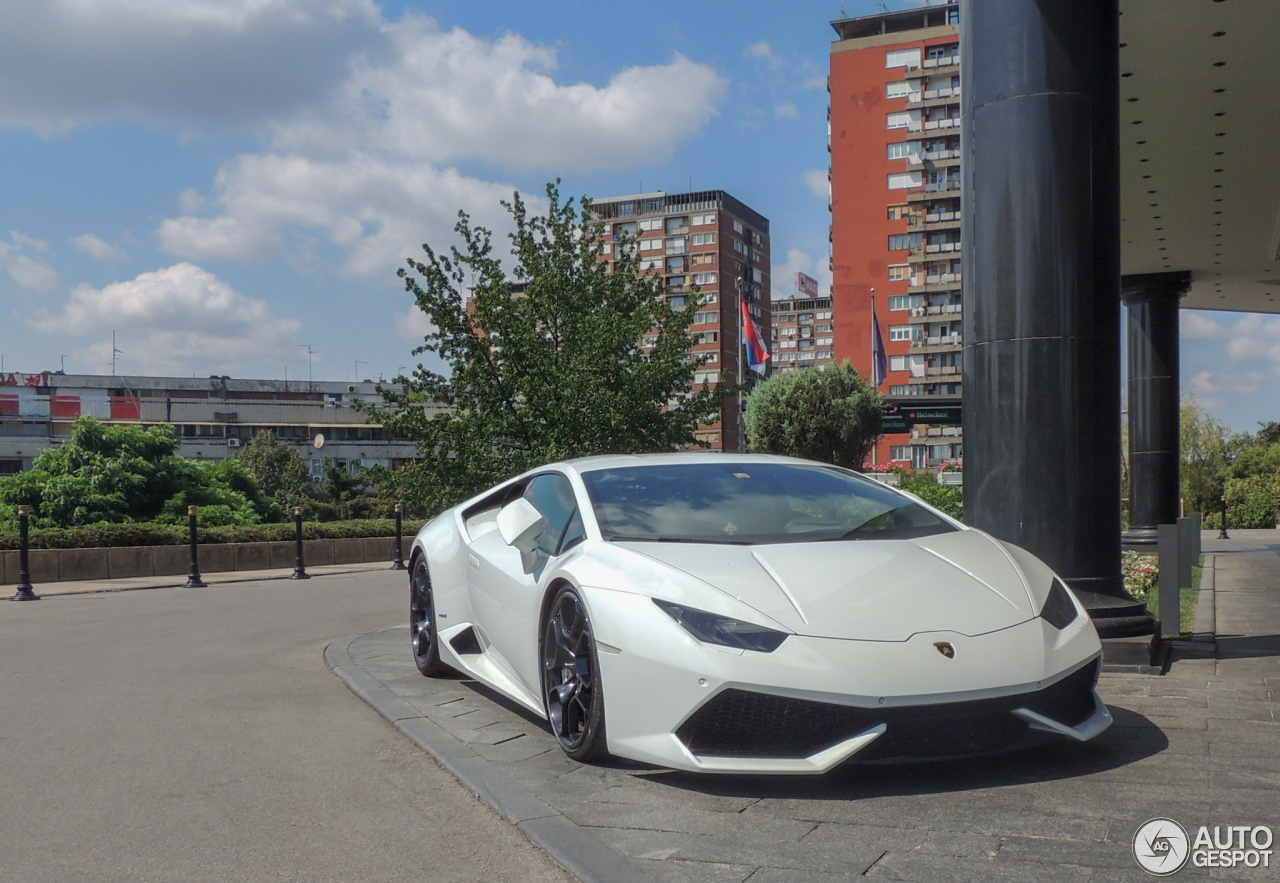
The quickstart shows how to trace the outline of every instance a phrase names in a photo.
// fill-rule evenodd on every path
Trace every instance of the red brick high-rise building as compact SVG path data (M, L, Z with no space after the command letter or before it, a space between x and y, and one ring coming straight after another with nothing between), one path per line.
M889 418L874 460L926 468L963 455L960 421L961 348L959 7L949 4L833 21L837 37L831 48L829 128L834 335L835 361L849 360L865 377L872 377L872 304L885 342L889 372L880 389L898 409L898 416Z

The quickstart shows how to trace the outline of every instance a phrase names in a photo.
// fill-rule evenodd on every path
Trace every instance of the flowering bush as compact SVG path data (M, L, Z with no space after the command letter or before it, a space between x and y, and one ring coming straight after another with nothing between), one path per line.
M1156 555L1145 555L1135 552L1127 551L1122 553L1122 573L1125 590L1138 600L1146 600L1149 594L1156 588L1158 577L1158 560Z
M963 459L950 459L942 462L938 470L940 472L963 472Z
M884 463L866 466L864 471L867 472L882 474L887 473L905 473L906 471L902 466L892 463Z

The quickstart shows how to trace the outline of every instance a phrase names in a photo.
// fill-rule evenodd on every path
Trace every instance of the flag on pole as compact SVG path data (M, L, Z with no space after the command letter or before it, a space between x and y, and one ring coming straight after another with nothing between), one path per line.
M762 376L766 375L767 367L765 363L769 358L769 354L758 329L751 317L745 302L741 305L743 328L743 337L748 367Z
M875 312L874 296L872 302L872 371L873 387L878 388L885 380L887 373L887 362L884 344L879 324Z

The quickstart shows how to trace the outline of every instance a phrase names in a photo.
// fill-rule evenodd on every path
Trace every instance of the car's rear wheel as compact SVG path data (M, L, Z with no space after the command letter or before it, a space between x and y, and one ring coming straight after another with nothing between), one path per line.
M599 760L608 756L605 725L603 691L595 641L585 605L572 587L564 587L554 596L544 623L542 646L542 679L544 702L549 722L562 748L569 757L581 761Z
M433 676L445 673L449 668L440 660L435 619L434 602L429 572L425 558L419 555L410 573L410 614L411 648L415 663L420 673L426 676Z

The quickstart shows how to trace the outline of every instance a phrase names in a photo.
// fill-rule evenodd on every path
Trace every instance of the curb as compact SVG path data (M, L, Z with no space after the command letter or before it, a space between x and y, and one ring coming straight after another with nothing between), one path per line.
M354 663L349 651L351 643L367 634L398 629L403 626L390 626L371 632L349 635L329 643L324 652L325 663L352 691L402 733L433 757L440 765L583 883L653 883L620 854L602 843L592 834L549 806L509 776L496 764L478 755L466 745L439 727Z

